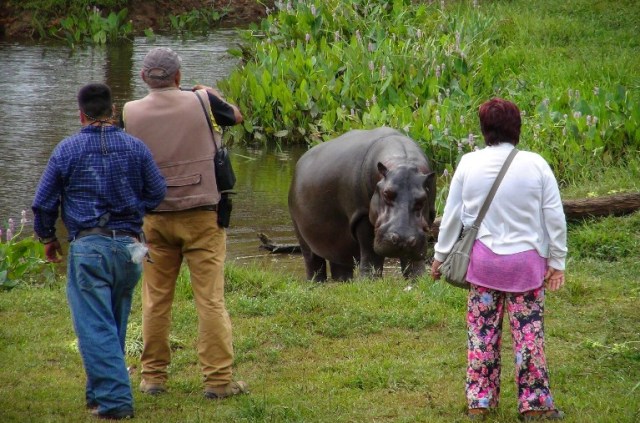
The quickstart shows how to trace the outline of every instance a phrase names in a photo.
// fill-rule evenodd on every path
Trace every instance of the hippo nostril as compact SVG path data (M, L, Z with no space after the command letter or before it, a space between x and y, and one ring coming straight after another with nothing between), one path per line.
M399 238L398 234L394 233L390 233L388 237L390 242L394 244L397 244L399 240Z

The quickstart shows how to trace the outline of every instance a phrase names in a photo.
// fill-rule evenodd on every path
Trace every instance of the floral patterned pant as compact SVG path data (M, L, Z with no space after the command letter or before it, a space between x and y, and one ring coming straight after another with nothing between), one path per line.
M550 392L548 372L544 351L543 310L544 312L544 287L523 293L510 293L472 285L468 297L468 364L466 386L466 392L469 408L492 408L498 406L500 390L502 323L505 305L508 313L515 355L515 376L518 389L518 411L522 413L531 410L547 410L555 408Z

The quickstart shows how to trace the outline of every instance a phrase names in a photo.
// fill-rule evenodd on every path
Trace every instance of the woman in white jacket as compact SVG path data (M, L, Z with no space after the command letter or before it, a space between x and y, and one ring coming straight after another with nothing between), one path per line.
M554 291L563 285L566 252L566 222L557 182L547 162L539 154L521 151L515 157L498 189L479 230L471 255L467 276L470 287L468 298L468 361L466 391L470 419L483 419L490 410L498 406L500 390L500 354L503 314L507 310L514 342L516 378L518 386L518 410L523 420L560 419L565 415L556 408L549 386L549 378L544 349L543 313L545 288ZM431 274L434 279L440 279L439 266L449 253L462 228L473 224L492 185L506 158L519 141L521 124L520 111L514 103L497 98L480 105L479 116L486 147L463 156L453 176L440 227Z

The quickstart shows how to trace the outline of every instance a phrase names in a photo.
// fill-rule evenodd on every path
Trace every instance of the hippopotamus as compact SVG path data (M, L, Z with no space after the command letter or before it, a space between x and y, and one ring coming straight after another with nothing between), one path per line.
M331 278L337 280L351 280L357 263L361 277L381 277L386 257L399 258L403 275L407 278L417 277L425 271L426 242L429 229L435 218L435 175L425 154L415 141L392 128L384 127L370 130L352 130L336 138L314 146L302 155L297 163L288 194L288 205L294 228L304 258L307 280L324 281L328 278L326 261L330 262Z

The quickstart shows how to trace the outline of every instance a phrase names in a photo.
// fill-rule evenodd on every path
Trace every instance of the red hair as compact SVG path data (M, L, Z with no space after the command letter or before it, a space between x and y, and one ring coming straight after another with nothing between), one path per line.
M504 142L508 142L516 146L519 142L521 126L521 116L518 107L512 102L499 98L494 98L480 105L479 112L479 117L481 129L486 145L495 145Z

